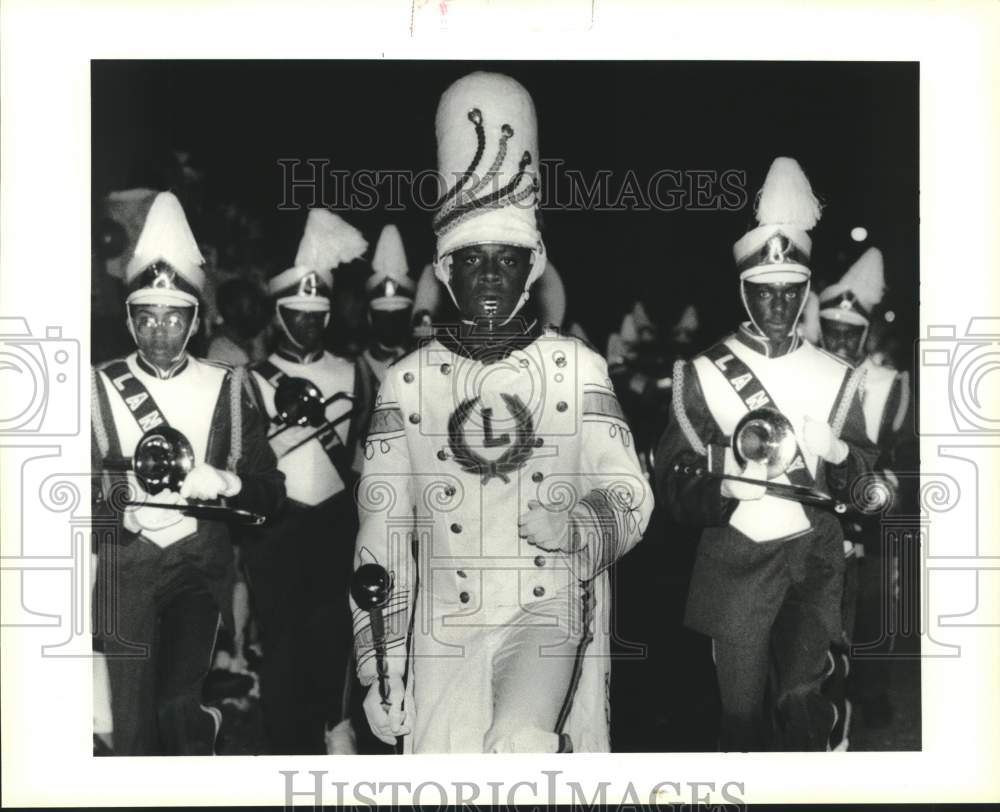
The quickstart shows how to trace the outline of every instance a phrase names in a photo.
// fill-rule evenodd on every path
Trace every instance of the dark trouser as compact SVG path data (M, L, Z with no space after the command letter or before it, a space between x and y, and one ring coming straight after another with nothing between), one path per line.
M347 592L352 571L354 542L357 530L356 513L348 491L312 508L290 504L280 521L256 538L247 540L243 554L264 652L260 680L265 730L272 754L325 754L324 731L327 725L339 721L352 634Z
M797 751L825 750L834 715L832 704L821 693L822 682L827 672L827 652L830 644L828 628L822 621L808 597L800 594L798 588L792 587L768 635L741 640L714 640L714 651L722 708L720 749L724 751L755 751L765 749ZM770 677L773 721L765 714Z
M114 617L116 634L102 637L101 644L107 660L111 697L114 751L116 755L213 755L216 735L216 717L202 705L202 683L209 669L220 620L219 609L210 593L193 574L189 579L172 582L169 589L157 590L151 582L145 590L139 584L119 583L117 607Z
M842 534L834 518L813 515L814 530L808 535L795 539L756 543L725 529L703 533L687 605L686 622L693 628L712 637L722 708L720 749L730 751L783 750L826 750L835 712L833 705L822 692L830 644L841 637L841 600L843 588Z

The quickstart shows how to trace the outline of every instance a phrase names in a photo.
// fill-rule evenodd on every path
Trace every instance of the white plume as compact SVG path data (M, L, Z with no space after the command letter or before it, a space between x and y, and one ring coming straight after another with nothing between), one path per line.
M813 193L809 180L796 160L788 157L778 157L773 162L758 196L756 204L756 215L759 225L783 224L796 226L804 230L809 230L817 224L821 216L821 204Z

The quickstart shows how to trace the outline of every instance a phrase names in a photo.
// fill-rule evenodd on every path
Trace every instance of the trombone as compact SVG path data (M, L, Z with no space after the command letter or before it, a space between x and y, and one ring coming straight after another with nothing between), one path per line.
M190 442L183 433L167 425L161 425L145 432L138 442L132 457L109 457L102 461L102 470L115 473L133 472L142 484L144 490L153 496L164 491L177 491L196 463L196 458ZM148 507L158 509L179 511L190 517L209 520L230 521L253 526L264 524L267 517L253 512L220 504L199 503L189 504L176 504L125 500L114 505L124 507Z
M319 389L307 379L294 377L281 378L275 393L275 415L271 421L283 425L267 437L269 441L293 427L313 426L317 429L282 453L281 457L286 456L313 439L325 430L334 427L354 416L354 396L346 392L338 392L324 399ZM330 422L325 419L325 408L340 400L349 400L353 407Z
M683 476L709 478L734 481L763 486L767 493L776 497L831 510L838 514L846 513L847 504L820 490L807 486L770 481L786 472L796 454L797 443L791 423L783 414L770 407L763 407L749 412L740 420L734 431L731 444L736 459L742 466L749 462L757 462L766 465L768 480L760 480L739 475L713 473L699 466L674 463L673 471Z

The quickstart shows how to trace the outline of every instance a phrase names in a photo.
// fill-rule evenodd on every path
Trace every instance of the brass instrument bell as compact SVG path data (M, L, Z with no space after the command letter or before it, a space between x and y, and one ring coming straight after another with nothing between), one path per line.
M154 495L166 490L178 491L187 475L196 465L195 453L189 440L178 430L164 424L146 431L139 440L131 458L107 459L104 464L105 469L118 472L133 471L139 479L145 491Z
M764 464L766 468L766 476L768 480L776 478L786 471L796 455L797 442L791 422L782 413L771 407L763 407L748 412L738 423L732 436L732 448L737 461L741 466L750 461Z
M276 413L274 421L289 426L293 425L318 427L323 424L325 417L325 403L321 391L308 379L296 377L283 377L276 388L274 401Z

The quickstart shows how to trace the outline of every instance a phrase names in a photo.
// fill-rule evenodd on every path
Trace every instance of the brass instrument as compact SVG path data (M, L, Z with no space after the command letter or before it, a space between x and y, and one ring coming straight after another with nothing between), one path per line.
M839 514L846 512L848 505L828 494L812 487L771 481L786 472L796 454L797 442L791 422L775 408L763 407L749 412L738 422L733 434L731 446L737 461L743 466L748 462L756 462L765 465L768 479L762 480L737 475L712 473L700 467L678 463L672 467L675 472L685 476L714 478L765 486L767 493L773 496L831 510Z
M330 404L343 399L354 400L353 396L345 392L338 392L324 399L320 390L307 379L295 377L285 377L280 380L275 392L274 402L276 413L271 422L283 426L268 436L269 441L292 426L304 426L325 427L325 410Z
M107 457L102 464L103 470L113 472L133 472L140 481L144 490L153 496L164 491L178 491L186 477L196 465L196 458L192 445L183 433L167 425L161 425L145 432L137 444L132 457ZM224 521L234 521L242 524L261 525L266 521L266 517L252 512L219 504L196 503L183 505L154 502L128 501L115 504L126 507L146 507L168 510L176 510L194 518Z

